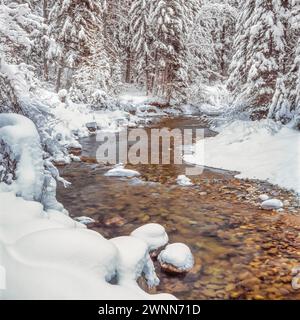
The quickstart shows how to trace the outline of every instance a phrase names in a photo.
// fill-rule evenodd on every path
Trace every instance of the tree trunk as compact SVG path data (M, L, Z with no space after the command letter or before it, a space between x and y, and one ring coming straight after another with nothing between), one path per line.
M126 67L126 71L125 82L127 83L131 83L131 53L130 48L127 48L127 54Z
M47 59L46 54L47 47L44 39L43 41L43 58L44 74L44 78L47 82L49 79L48 61ZM43 13L44 23L47 24L48 20L48 0L44 0L43 3ZM46 35L46 33L44 30L44 35Z
M61 85L61 80L64 68L61 66L59 66L58 69L57 77L56 86L56 92L59 92Z

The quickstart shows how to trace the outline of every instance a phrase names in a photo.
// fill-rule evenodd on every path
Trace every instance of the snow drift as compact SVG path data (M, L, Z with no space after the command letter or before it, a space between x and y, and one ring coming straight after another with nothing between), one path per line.
M204 160L194 155L188 155L184 157L184 160L190 163L240 172L236 177L265 180L284 188L293 190L300 194L300 132L285 126L281 126L270 120L263 120L259 121L237 121L217 129L221 132L215 137L207 138L196 143L195 148L204 148Z

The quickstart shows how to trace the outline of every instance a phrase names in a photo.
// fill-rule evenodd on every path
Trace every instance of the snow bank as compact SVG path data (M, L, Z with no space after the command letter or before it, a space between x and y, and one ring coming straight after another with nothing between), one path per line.
M158 280L151 260L149 256L149 247L147 242L133 237L127 237L121 240L110 241L104 238L98 233L87 229L85 225L72 219L54 208L63 209L57 202L55 197L56 185L56 180L60 181L67 185L66 181L61 178L57 170L48 159L44 160L38 133L33 123L23 116L11 114L0 114L0 123L1 161L14 160L14 164L9 164L6 169L1 163L0 173L6 172L0 187L0 266L4 268L6 273L6 290L0 290L0 299L59 299L175 299L172 295L165 294L159 295L150 295L140 289L136 281L142 272L151 286L158 284ZM115 285L110 283L116 276L119 280ZM133 254L126 253L134 248ZM80 222L86 222L85 218ZM7 169L12 172L6 173Z
M119 238L109 241L96 232L89 230L83 225L54 210L44 211L41 204L18 197L12 192L0 192L0 264L6 269L6 283L7 289L2 291L2 299L125 299L175 299L172 295L165 294L159 295L149 295L139 288L135 280L143 271L150 285L156 285L158 281L151 260L149 260L148 247L147 243L132 237ZM114 286L108 282L117 275L120 280Z
M168 236L166 232L164 227L158 224L154 223L151 223L144 225L134 230L131 234L131 236L144 240L148 245L149 251L152 251L164 246L168 243Z
M42 155L43 153L40 143L40 138L35 126L32 121L23 116L15 114L0 114L0 141L4 142L4 144L8 146L8 150L11 160L16 161L16 168L15 173L17 182L13 183L13 190L18 194L29 200L39 200L41 197L44 180L44 171Z
M265 180L284 188L291 189L299 193L300 191L300 132L286 127L282 127L271 120L262 120L260 121L236 121L226 126L219 128L220 133L216 137L208 138L198 141L194 148L202 148L204 143L204 162L201 156L188 155L184 157L185 161L195 164L241 172L236 177L243 178L249 178Z
M194 263L194 259L189 247L182 243L172 243L174 244L167 245L165 249L161 251L162 252L158 255L158 259L161 264L168 264L175 267L180 271L187 271L191 269L193 267Z

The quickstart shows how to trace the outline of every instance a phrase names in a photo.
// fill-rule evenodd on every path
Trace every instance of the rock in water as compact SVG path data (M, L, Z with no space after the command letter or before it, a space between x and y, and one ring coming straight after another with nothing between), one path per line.
M283 205L282 201L281 201L277 199L271 199L264 201L261 205L262 209L267 210L275 210L280 209L284 206Z
M162 270L168 273L173 273L178 274L185 273L189 271L193 268L194 264L194 259L189 247L182 243L175 243L169 245L163 250L161 252L158 257Z
M87 123L86 126L89 131L89 132L94 133L97 131L97 127L98 127L96 122L89 122L91 123Z
M134 230L131 234L131 236L144 240L148 245L149 251L151 252L156 250L164 246L168 243L168 236L166 232L164 227L159 224L154 223L150 223L145 225L144 225Z
M79 217L76 217L73 219L85 225L91 224L96 222L95 220L89 217L83 216Z
M191 180L191 178L190 180L187 176L183 175L179 175L177 178L177 180L176 180L178 185L183 186L193 186L193 184Z
M129 169L125 169L123 165L119 165L110 170L106 173L105 172L105 176L114 177L135 177L140 176L140 173L134 170Z
M267 194L263 194L259 196L259 198L261 201L265 201L269 200L269 196Z

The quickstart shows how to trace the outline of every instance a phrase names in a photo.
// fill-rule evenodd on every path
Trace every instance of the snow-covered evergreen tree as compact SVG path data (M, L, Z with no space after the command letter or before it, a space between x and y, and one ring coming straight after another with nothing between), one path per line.
M135 70L136 68L136 80L138 83L141 79L145 85L147 94L149 93L150 87L151 58L151 45L153 41L151 21L150 18L151 6L151 2L146 0L134 0L129 11L130 29L129 28L130 34L131 50L133 53L134 60L136 63Z
M152 80L152 84L151 86L155 94L165 96L169 102L171 98L178 96L184 97L185 91L187 84L187 54L185 38L188 28L188 24L190 20L189 11L185 1L181 0L157 0L153 2L151 17L151 21L153 28L154 41L153 45L154 49L154 57L155 71Z
M228 82L228 87L233 93L235 99L235 103L246 106L267 106L271 103L275 88L278 75L282 71L286 49L286 43L282 12L283 4L283 0L247 0L241 10L240 16L237 23L237 34L234 46L234 55L229 69L230 76Z
M291 1L290 13L288 16L287 30L286 30L288 46L291 50L287 52L285 59L287 66L284 73L278 78L277 84L271 107L269 111L269 116L284 123L292 122L292 126L300 128L299 126L300 122L300 1ZM291 64L287 63L287 62L291 61Z
M34 68L25 62L31 62L30 58L36 46L36 40L40 35L44 27L42 18L34 14L27 3L21 3L5 1L0 4L0 36L1 40L0 53L0 111L11 111L19 113L26 113L25 109L27 105L27 100L31 92L35 85L37 80L34 75Z
M56 88L57 92L60 88L63 74L66 73L66 81L65 85L68 87L71 85L72 73L71 71L77 68L83 58L90 55L90 50L93 45L94 33L98 33L102 26L101 15L105 1L99 0L59 0L54 2L54 5L49 14L49 22L50 26L49 33L50 38L53 37L58 45L57 56L55 60L57 67Z

